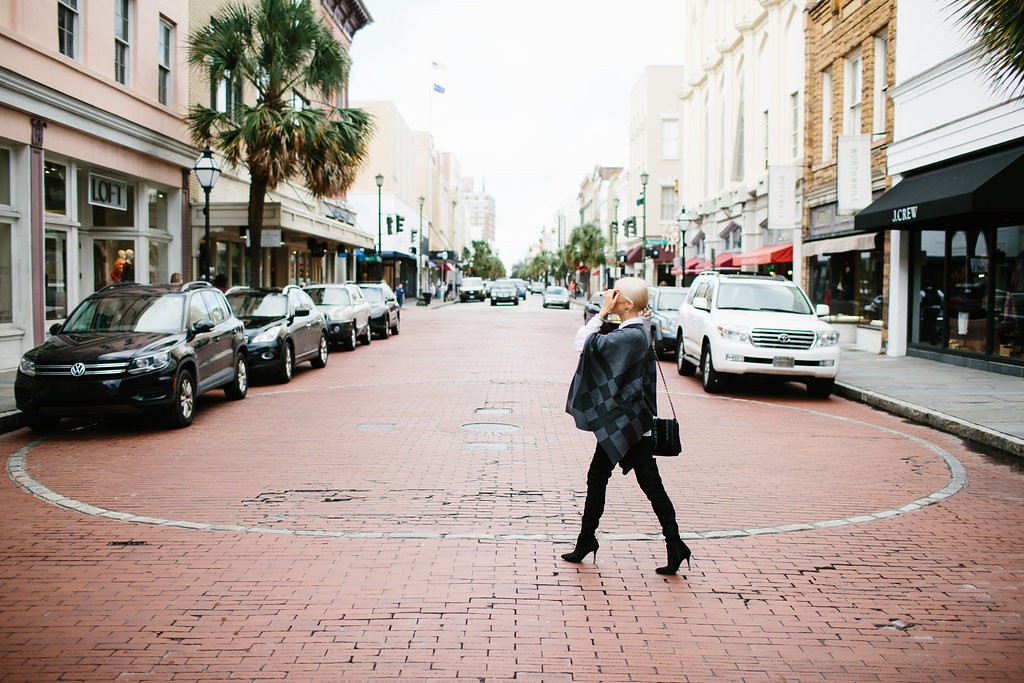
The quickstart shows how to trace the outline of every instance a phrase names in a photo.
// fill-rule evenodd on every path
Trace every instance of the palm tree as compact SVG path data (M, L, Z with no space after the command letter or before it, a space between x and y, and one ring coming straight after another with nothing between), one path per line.
M224 113L200 104L192 105L187 119L193 141L199 148L208 145L219 151L232 166L245 165L250 175L248 219L250 241L249 272L250 286L262 285L261 237L266 193L289 179L300 179L317 199L339 194L349 187L366 155L373 128L370 116L362 110L336 107L329 104L346 86L351 60L308 0L255 0L227 5L190 37L189 60L195 68L208 69L211 83L226 82L236 88L243 84L256 93L255 105L239 104ZM314 93L326 101L309 106L294 107L296 93Z
M602 232L596 225L588 223L574 228L560 254L569 272L576 271L577 267L584 266L588 272L606 261L604 252L605 242ZM589 278L583 282L585 288L589 283Z
M1000 91L1008 85L1011 96L1024 94L1024 4L1019 0L953 0L948 4L958 24L966 28L974 37L973 51L984 66L991 85Z

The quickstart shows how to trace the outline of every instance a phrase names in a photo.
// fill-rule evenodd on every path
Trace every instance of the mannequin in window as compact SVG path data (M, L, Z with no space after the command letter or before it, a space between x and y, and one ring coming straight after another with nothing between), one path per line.
M134 252L131 248L127 250L125 250L125 259L121 269L120 282L135 282L134 256Z
M122 281L123 268L127 258L127 254L126 250L118 250L118 257L115 262L114 267L110 274L112 282L117 283Z

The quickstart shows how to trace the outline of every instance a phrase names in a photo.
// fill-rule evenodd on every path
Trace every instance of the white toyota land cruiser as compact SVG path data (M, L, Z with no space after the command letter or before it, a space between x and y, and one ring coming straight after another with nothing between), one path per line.
M709 271L698 276L691 285L688 297L679 310L677 369L680 375L692 376L700 369L704 390L711 393L722 389L723 375L732 374L772 375L806 383L809 396L827 398L833 391L840 355L838 331L818 317L828 314L828 305L813 307L806 295L797 285L783 277L717 273Z

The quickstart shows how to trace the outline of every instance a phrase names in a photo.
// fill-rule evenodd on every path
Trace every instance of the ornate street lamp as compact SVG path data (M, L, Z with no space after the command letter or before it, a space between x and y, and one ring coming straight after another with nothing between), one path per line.
M382 219L381 202L381 189L383 184L384 178L382 174L378 173L375 177L376 184L378 188L378 236L376 257L378 264L378 279L383 281L382 239L382 230L381 223Z
M204 149L202 154L196 161L193 168L205 196L204 211L204 249L201 255L201 279L212 282L212 246L210 238L210 218L209 213L210 193L221 174L221 168L213 157L211 148L207 145Z
M640 176L642 187L642 202L643 208L642 219L643 227L642 225L643 235L641 256L642 254L642 275L646 280L647 274L647 244L646 237L647 233L646 214L646 186L649 179L649 175L645 170Z
M419 216L419 224L416 243L417 249L417 296L421 295L423 288L423 279L421 273L422 268L423 236L423 211L425 200L424 196L418 196Z

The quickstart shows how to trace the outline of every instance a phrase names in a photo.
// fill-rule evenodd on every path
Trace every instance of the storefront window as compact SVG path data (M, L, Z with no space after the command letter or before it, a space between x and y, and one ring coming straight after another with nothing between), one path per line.
M0 148L0 205L11 205L11 157L10 150L4 148Z
M239 285L243 283L243 264L244 256L243 245L240 243L230 243L230 281L232 285Z
M121 282L135 281L135 240L111 239L96 239L94 243L93 253L94 271L94 290L98 290L110 284Z
M821 255L810 267L808 293L814 304L823 303L830 307L830 319L834 322L859 323L881 325L884 318L884 302L882 294L883 271L882 250L877 248L872 250L851 251Z
M44 165L44 209L48 213L67 215L67 202L66 198L67 190L67 169L65 165L47 161Z
M127 184L127 196L126 209L122 211L118 209L102 206L92 205L92 210L93 226L98 227L134 227L135 221L135 194L133 184Z
M167 259L167 244L161 241L151 239L149 242L149 268L148 272L149 278L148 282L152 284L164 283L169 281L169 277Z
M913 342L934 346L944 346L945 310L945 235L945 231L922 231L919 236L919 248L914 276L914 283L911 290L919 294L911 300L911 338Z
M996 344L995 353L1000 356L1019 359L1024 358L1024 227L1020 226L998 228L996 235L995 282L995 324Z
M948 348L980 353L986 352L988 310L987 281L989 259L986 237L978 231L959 231L954 233L950 245L949 315L947 321Z
M47 320L64 319L67 314L67 235L64 231L48 231L45 234L45 315Z
M0 222L0 324L9 324L13 322L11 241L11 225Z
M164 232L168 232L168 226L167 193L156 189L150 189L148 192L148 226L152 229Z

